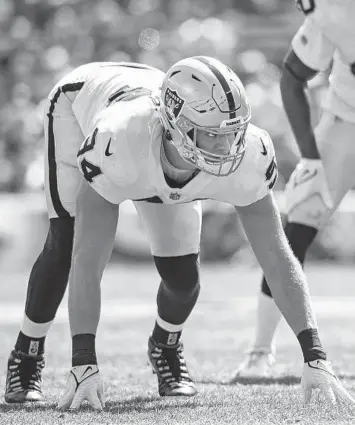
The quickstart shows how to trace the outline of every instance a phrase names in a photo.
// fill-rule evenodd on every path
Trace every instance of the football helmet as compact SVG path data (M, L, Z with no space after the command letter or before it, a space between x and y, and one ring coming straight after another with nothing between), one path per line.
M213 175L224 176L231 174L237 169L243 157L245 150L245 133L251 117L251 111L243 85L234 72L218 60L203 56L197 56L184 59L173 65L167 72L162 84L161 99L161 116L164 127L169 134L174 145L183 159L197 168ZM200 130L218 135L232 135L229 152L221 154L210 152L198 146L198 134Z

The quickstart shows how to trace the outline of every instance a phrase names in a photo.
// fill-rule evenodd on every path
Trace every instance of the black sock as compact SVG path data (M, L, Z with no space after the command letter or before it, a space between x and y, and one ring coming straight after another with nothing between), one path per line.
M317 329L305 329L298 334L297 337L301 346L302 351L304 358L305 363L319 359L326 360L326 354L321 344Z
M155 325L152 333L152 337L154 340L156 342L167 346L171 346L175 345L179 342L182 332L183 331L174 332L170 332L163 329L159 326L157 322L155 322Z
M79 334L72 337L72 367L77 366L91 364L97 364L97 360L95 346L95 335L91 334Z
M38 338L30 337L24 334L20 331L15 346L15 350L33 356L43 355L44 351L45 337Z

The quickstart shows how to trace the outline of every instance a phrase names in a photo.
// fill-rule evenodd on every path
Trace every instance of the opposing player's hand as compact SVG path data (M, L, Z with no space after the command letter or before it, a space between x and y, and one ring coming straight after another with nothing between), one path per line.
M327 180L323 164L321 159L312 159L302 158L291 175L285 188L286 210L286 214L291 214L294 209L295 208L309 198L316 196L319 196L320 198L313 208L319 208L321 213L324 208L332 209L333 203L331 195L329 191ZM317 215L317 211L313 211L315 215Z
M329 362L322 360L315 360L315 361L304 363L301 385L305 405L309 403L311 399L312 393L314 390L319 389L322 396L327 400L333 404L340 403L345 403L355 408L355 399L348 393L339 380L332 369Z
M104 399L104 390L103 381L97 365L85 365L74 367L71 369L65 391L58 405L58 409L78 409L84 400L87 400L92 408L96 410L102 410L105 404Z
M286 186L286 190L298 192L302 193L310 188L313 188L313 192L318 192L324 198L323 200L328 207L331 207L332 202L329 196L326 176L323 163L321 159L312 159L302 158L298 163L295 169L291 175Z

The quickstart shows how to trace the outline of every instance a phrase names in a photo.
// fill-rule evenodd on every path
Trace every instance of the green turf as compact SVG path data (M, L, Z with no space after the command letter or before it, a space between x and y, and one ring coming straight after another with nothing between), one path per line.
M325 403L315 402L305 409L301 403L299 379L302 366L301 352L294 336L283 322L278 333L277 362L274 379L259 381L246 381L230 386L222 383L239 363L253 335L254 316L260 273L255 266L203 266L201 296L194 312L188 321L184 332L185 354L191 373L196 380L199 392L195 398L159 398L156 379L147 365L146 353L147 337L154 323L156 290L158 283L157 274L151 265L112 265L105 274L103 285L103 302L102 317L97 338L98 358L105 381L107 405L104 412L96 413L84 406L79 412L59 412L54 408L63 389L70 364L70 342L65 300L58 314L58 319L52 327L46 343L47 353L43 387L48 400L44 405L16 406L3 403L5 373L0 374L0 425L72 424L76 425L91 424L217 424L355 424L355 410L351 411L343 407L335 408ZM355 291L353 267L322 265L306 267L324 345L336 371L346 386L355 397L355 352L354 347ZM4 371L8 354L14 344L22 314L22 305L25 295L27 277L25 273L2 276L0 291L0 328L1 338L0 361Z

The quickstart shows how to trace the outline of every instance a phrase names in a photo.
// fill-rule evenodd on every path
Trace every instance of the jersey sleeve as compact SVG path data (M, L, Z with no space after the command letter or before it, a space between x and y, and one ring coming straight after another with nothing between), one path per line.
M322 29L310 16L305 18L303 25L299 29L292 41L292 47L295 53L302 62L310 68L319 71L324 71L330 66L335 48L334 44L327 38Z
M252 204L260 200L270 193L277 180L278 172L273 143L268 133L250 124L247 134L246 152L240 166L236 172L227 177L227 184L222 186L213 199L232 204L237 207L244 207Z
M114 204L117 204L123 201L122 196L122 192L118 183L124 179L124 175L119 176L119 167L116 167L116 142L115 135L111 132L106 130L102 130L98 126L85 140L78 151L77 158L78 167L84 178L88 181L95 191L108 201Z
M275 152L274 148L273 143L269 134L266 131L262 130L260 132L260 141L262 144L265 151L266 149L266 155L261 155L258 169L260 177L260 187L256 192L256 196L254 202L260 200L266 196L272 190L276 183L278 176L278 170Z

